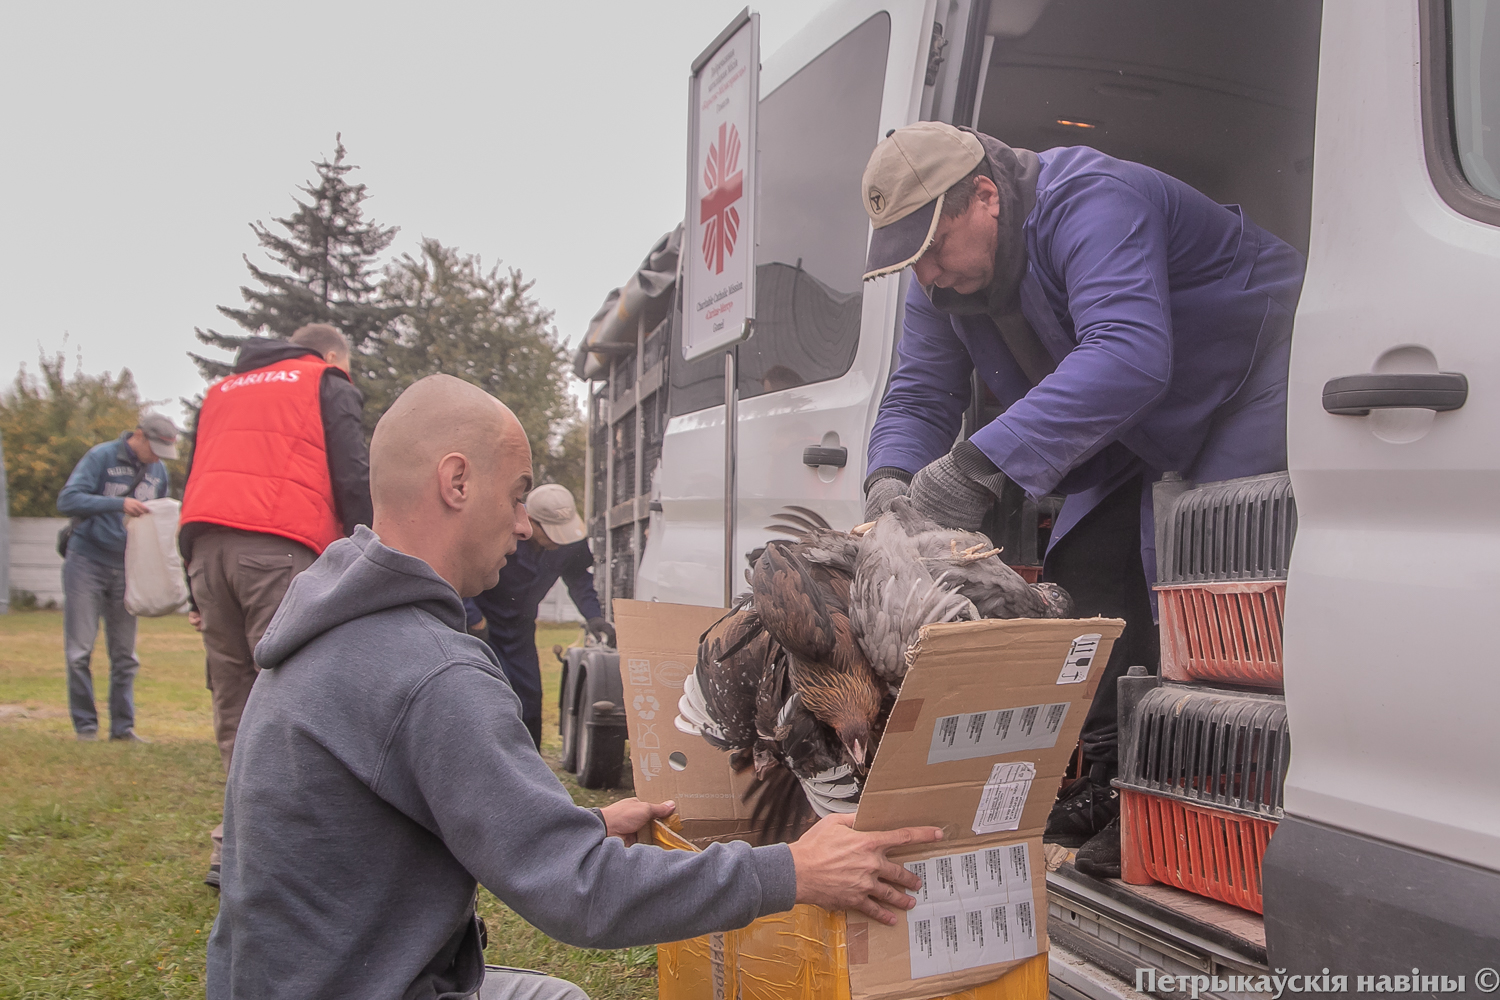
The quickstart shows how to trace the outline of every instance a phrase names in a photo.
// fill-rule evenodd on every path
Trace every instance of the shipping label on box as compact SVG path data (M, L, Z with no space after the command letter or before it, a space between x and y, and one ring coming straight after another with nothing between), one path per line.
M1113 643L1124 627L1119 620L1084 620L995 620L932 626L924 630L864 788L855 826L866 831L935 824L944 827L944 842L894 857L924 878L915 909L901 914L896 927L870 922L858 930L868 937L868 961L849 965L853 1000L915 1000L943 996L989 981L1045 950L1045 869L1040 836Z
M905 862L905 867L923 879L923 886L914 894L919 904L906 913L911 976L913 980L1030 958L1039 952L1034 909L1036 902L1030 862L1031 844L1023 842Z

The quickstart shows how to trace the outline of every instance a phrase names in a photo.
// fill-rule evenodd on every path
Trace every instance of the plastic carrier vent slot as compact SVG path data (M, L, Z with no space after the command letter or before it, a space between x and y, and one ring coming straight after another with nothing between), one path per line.
M1285 703L1278 697L1165 684L1144 696L1132 717L1122 745L1121 773L1116 782L1122 793L1122 878L1134 884L1161 882L1261 913L1261 864L1266 846L1282 814L1282 793L1290 749Z
M1205 484L1175 494L1158 486L1158 495L1167 507L1156 512L1159 584L1267 580L1285 580L1297 524L1296 508L1288 472L1282 472Z

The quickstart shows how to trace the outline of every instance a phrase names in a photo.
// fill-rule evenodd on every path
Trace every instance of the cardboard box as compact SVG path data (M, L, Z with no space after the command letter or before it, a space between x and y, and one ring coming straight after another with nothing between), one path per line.
M759 919L744 929L663 945L658 948L659 1000L852 1000L848 973L851 959L857 964L867 960L868 938L848 939L845 915L800 903L793 910ZM1041 953L994 980L950 996L949 1000L1043 1000L1048 994L1048 958ZM671 831L658 828L657 844L669 849L698 849Z
M786 995L871 1000L926 1000L991 983L973 995L1012 1000L1045 995L1046 899L1041 833L1105 663L1124 622L1111 619L1060 620L994 620L930 626L923 633L865 786L855 826L866 831L924 824L944 827L945 841L891 856L926 877L919 905L892 926L803 907L727 935L662 948L661 997ZM749 778L732 774L727 755L672 725L683 680L696 662L698 636L723 613L722 609L616 600L615 610L637 795L649 801L677 800L684 843L684 848L721 839L756 839L740 797ZM676 970L692 955L708 955L712 993L683 993ZM1011 984L1034 977L1040 962L1041 994L1017 993Z

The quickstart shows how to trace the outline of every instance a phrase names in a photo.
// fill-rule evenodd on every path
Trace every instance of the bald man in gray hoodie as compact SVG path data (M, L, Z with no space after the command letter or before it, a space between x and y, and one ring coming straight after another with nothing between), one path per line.
M636 832L673 808L629 799L596 811L577 807L537 753L521 720L519 703L489 647L466 633L462 599L489 588L529 526L523 502L532 480L525 434L509 410L480 389L448 376L431 376L410 387L381 419L370 447L374 526L332 544L309 570L297 577L255 653L262 671L246 705L226 790L221 906L208 943L208 998L482 998L486 1000L558 1000L583 996L574 985L546 977L485 970L474 904L476 881L541 930L573 945L608 948L675 940L736 928L802 901L895 923L892 909L910 907L915 878L885 856L893 846L939 840L936 827L860 834L847 816L829 816L792 845L714 844L699 855L634 844Z

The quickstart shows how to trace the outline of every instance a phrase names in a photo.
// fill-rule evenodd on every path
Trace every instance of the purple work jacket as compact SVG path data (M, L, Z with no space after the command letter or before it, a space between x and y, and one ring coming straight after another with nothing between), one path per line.
M1023 224L1029 264L1021 286L1022 310L1058 368L1032 387L987 315L958 316L939 312L916 282L911 282L897 362L871 435L867 469L892 466L914 473L953 447L970 396L970 374L977 370L1005 412L972 435L972 441L1008 476L1034 497L1059 491L1068 497L1052 534L1053 544L1113 489L1141 472L1149 485L1169 470L1199 483L1286 469L1285 403L1291 328L1306 263L1299 251L1247 220L1238 206L1221 206L1187 184L1142 164L1119 160L1084 146L1042 151L1035 206ZM1143 490L1142 552L1148 579L1155 577L1150 488Z

